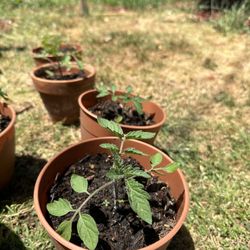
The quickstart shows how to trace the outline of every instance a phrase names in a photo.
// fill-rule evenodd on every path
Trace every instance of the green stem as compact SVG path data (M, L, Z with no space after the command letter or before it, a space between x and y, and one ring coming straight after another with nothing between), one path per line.
M114 183L114 181L111 181L103 185L97 189L92 193L91 193L85 201L81 204L79 208L75 210L75 212L72 217L70 221L73 222L78 213L80 213L81 210L87 203L92 197L102 190Z

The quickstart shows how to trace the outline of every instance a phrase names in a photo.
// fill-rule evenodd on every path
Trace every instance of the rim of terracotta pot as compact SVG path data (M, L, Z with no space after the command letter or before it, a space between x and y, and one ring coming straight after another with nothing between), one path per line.
M36 211L38 217L41 223L51 236L57 241L61 244L69 249L74 250L88 250L78 246L66 240L54 230L50 224L48 223L43 214L40 207L38 196L39 187L43 176L49 166L55 159L59 157L67 151L72 148L76 147L81 144L102 139L102 140L117 139L117 137L112 137L108 136L110 137L105 137L93 138L77 143L68 147L57 154L51 159L47 163L40 172L35 184L34 191L34 207ZM175 234L179 231L185 220L189 209L189 190L184 176L181 170L177 169L179 175L183 184L185 192L184 195L186 201L184 204L183 211L180 216L178 221L171 231L162 238L156 242L146 247L138 249L141 250L150 250L155 249L163 245L173 238ZM151 145L141 141L135 140L129 140L134 141L139 144L142 144L146 146L154 149L157 151L162 153L161 150ZM171 160L165 153L164 154Z
M76 52L82 52L82 48L80 44L74 43L64 43L59 46L61 47L65 47L70 46L76 49ZM39 46L32 49L32 54L34 58L38 59L42 58L40 59L43 59L43 57L39 57L36 55L39 55L39 50L43 49L43 47L41 46ZM58 56L48 55L44 57L53 58Z
M123 128L132 129L152 129L161 126L165 123L166 119L166 115L162 108L156 103L154 102L148 101L150 100L145 100L146 102L153 103L158 109L160 113L161 111L163 117L161 121L157 123L150 125L143 126L131 125L122 124L121 122L120 126ZM82 98L86 95L93 92L97 92L97 90L95 89L90 90L86 91L79 96L78 101L80 107L84 112L97 121L97 115L94 114L87 109L82 103ZM124 93L126 93L125 92L117 90L119 91L117 92Z
M16 113L13 107L5 103L0 102L0 106L4 107L5 104L6 106L5 108L9 109L11 112L11 120L7 127L0 133L0 138L4 136L5 134L9 133L9 130L11 130L15 123L16 119Z
M78 82L92 77L96 74L96 70L95 69L92 65L88 64L84 64L84 70L85 70L90 74L85 77L87 78L79 78L68 80L52 80L46 79L39 77L38 77L34 74L39 70L44 69L42 68L47 68L57 64L56 62L52 62L54 63L49 63L34 67L32 70L31 74L31 78L38 81L46 83L50 82L53 83L78 83ZM78 68L76 63L72 62L71 63L73 66L73 68Z

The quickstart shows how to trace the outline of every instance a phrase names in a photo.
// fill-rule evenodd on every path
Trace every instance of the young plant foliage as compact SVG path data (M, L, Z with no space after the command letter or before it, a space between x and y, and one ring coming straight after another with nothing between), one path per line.
M90 250L94 250L96 247L98 243L98 239L99 233L96 223L92 217L90 215L86 214L80 214L79 217L77 224L77 231L79 236L83 242Z
M50 214L58 217L63 216L70 212L74 211L74 210L71 205L69 201L66 199L59 198L59 199L47 204L47 209Z
M128 195L130 205L133 211L138 214L139 217L143 220L149 224L152 224L152 214L149 202L150 196L143 188L142 184L133 179L127 179L126 182L127 193Z
M71 186L74 191L78 193L86 193L88 196L77 209L73 209L69 201L65 199L59 198L59 199L47 204L47 209L50 214L54 216L63 216L71 212L73 214L70 220L68 219L62 222L57 229L57 231L61 236L67 240L70 240L72 233L72 223L77 221L77 232L80 238L88 249L93 250L95 249L98 243L99 233L96 223L91 215L81 213L82 208L100 191L106 188L113 188L113 196L114 194L113 207L114 211L116 211L118 202L120 201L117 196L117 186L118 182L123 183L126 192L128 197L128 201L132 210L136 213L139 218L149 224L152 224L152 213L149 201L151 197L148 192L144 189L144 185L137 181L141 178L149 179L153 176L149 175L152 172L161 174L163 172L173 173L178 167L178 163L171 163L166 166L162 167L159 165L162 163L163 157L159 152L150 157L151 168L146 171L127 163L124 159L124 154L135 154L143 156L147 156L145 153L135 148L131 147L124 148L125 141L130 138L137 139L148 139L153 137L154 133L135 131L124 134L119 124L102 118L98 118L98 122L101 126L110 130L120 138L120 146L110 143L104 143L99 146L110 151L113 159L113 165L105 176L112 180L99 187L91 193L88 192L88 180L84 177L76 174L72 174L70 181ZM105 206L109 206L112 202L105 200L104 202Z

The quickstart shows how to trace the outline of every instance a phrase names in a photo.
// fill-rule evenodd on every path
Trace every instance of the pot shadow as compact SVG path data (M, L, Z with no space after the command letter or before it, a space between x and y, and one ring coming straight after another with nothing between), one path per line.
M12 204L13 201L22 203L33 196L33 191L35 182L40 171L47 161L34 156L26 155L22 155L20 156L16 156L15 167L14 173L11 181L7 187L4 190L0 191L0 211L2 206Z
M190 233L186 227L187 226L183 225L178 232L174 237L171 242L167 248L167 250L184 250L182 249L189 250L195 250L194 242L193 241L192 237Z
M26 248L18 235L16 234L6 226L4 224L0 223L0 249L3 250L26 250Z

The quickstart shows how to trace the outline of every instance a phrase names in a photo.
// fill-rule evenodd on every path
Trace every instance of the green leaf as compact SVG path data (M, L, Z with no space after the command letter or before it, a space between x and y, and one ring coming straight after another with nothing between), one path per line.
M120 125L114 122L115 121L110 121L106 119L98 117L97 116L97 120L100 126L101 125L103 127L108 129L113 133L120 137L124 137L122 136L124 135L122 130L120 126L118 126Z
M106 175L109 179L114 180L120 179L124 177L124 173L123 173L122 169L116 168L111 168L107 173Z
M98 243L99 232L95 221L94 220L90 215L86 214L80 214L77 224L77 231L79 236L88 249L93 250L95 249Z
M133 179L127 179L126 182L126 187L130 205L133 211L143 220L149 224L152 224L152 214L149 202L150 196L143 188L142 184Z
M66 220L62 222L58 227L56 231L62 236L65 240L70 241L72 233L72 222L70 220Z
M162 154L161 153L158 153L154 154L154 155L150 157L151 166L154 167L158 165L162 162L163 158Z
M135 107L137 112L140 114L143 114L143 110L142 103L137 101L133 101Z
M127 86L126 90L128 94L131 94L133 90L132 86L128 85L130 86Z
M124 119L123 118L121 115L117 115L119 116L115 117L114 121L117 123L122 123L120 122Z
M80 71L84 71L84 64L82 62L82 60L81 62L78 58L77 60L77 57L75 57L75 60L77 64Z
M106 149L111 150L113 152L119 152L119 148L114 144L108 143L107 143L100 144L100 147Z
M130 153L144 156L148 155L143 152L134 148L127 148L125 149L124 150L125 153Z
M139 177L150 178L151 176L149 174L137 167L135 167L130 165L125 167L123 171L126 178L135 177Z
M164 167L163 166L163 170L169 173L172 173L176 171L180 166L181 165L177 162L173 162L168 165Z
M111 86L111 91L114 95L115 93L117 88L116 87L113 83Z
M52 202L47 204L47 206L46 206L49 213L54 216L61 216L65 215L70 212L74 210L71 205L69 201L65 199L59 198L59 200L56 200Z
M9 101L9 97L8 97L7 93L5 93L2 89L1 87L0 90L0 97L2 97L5 101Z
M96 88L98 93L99 94L95 97L99 98L104 97L109 95L109 92L106 86L102 84L101 86L100 84L100 86Z
M78 193L87 193L88 185L88 180L82 176L76 174L72 174L70 181L71 186L74 191Z
M153 138L155 135L155 133L149 132L145 132L141 130L137 130L139 131L132 131L127 133L126 136L127 139L139 139L137 140L149 139Z

